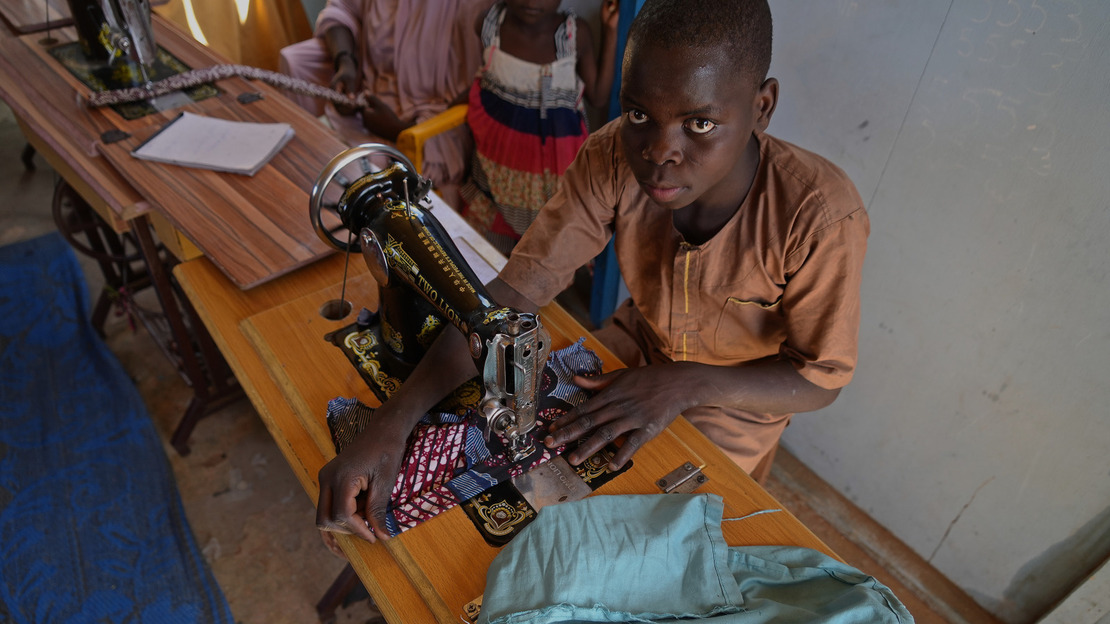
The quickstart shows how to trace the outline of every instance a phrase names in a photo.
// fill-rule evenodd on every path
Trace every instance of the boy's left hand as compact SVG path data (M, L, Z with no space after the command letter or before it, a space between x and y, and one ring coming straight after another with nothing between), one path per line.
M691 380L682 378L691 369L670 363L620 370L594 377L574 376L574 383L583 388L597 392L595 396L574 408L552 424L544 442L550 449L589 436L566 459L576 466L620 436L626 435L624 442L610 463L610 470L616 470L623 466L638 449L665 429L682 410L695 404L691 399Z

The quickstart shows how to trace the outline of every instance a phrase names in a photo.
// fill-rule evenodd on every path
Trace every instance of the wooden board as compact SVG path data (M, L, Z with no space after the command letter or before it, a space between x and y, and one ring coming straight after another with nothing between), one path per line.
M75 82L59 74L60 65L49 56L40 41L42 36L32 35L0 40L0 97L12 110L29 142L117 232L127 231L126 219L146 211L149 207L145 200L95 148L101 134L113 128L123 120L110 111L91 110L78 101ZM63 43L76 40L72 27L52 32Z
M333 252L314 233L308 217L308 193L326 163L346 147L330 129L268 85L235 78L219 81L220 95L178 108L127 121L110 108L91 109L82 102L91 91L51 56L35 34L0 42L0 84L4 98L22 124L29 139L69 179L78 180L77 189L95 208L101 206L119 230L125 220L151 208L160 212L241 288L250 288L319 259ZM228 119L252 122L288 122L297 134L260 172L251 177L142 161L131 157L128 152L182 110ZM224 61L158 16L154 16L155 38L158 44L191 68L204 68ZM122 141L107 144L100 139L108 130L121 130L130 136ZM263 99L242 105L235 97L244 93L259 93ZM71 28L58 31L59 40L70 43L75 37Z
M197 311L309 498L315 503L318 491L316 474L327 460L316 443L310 438L258 356L239 329L242 320L259 312L318 289L320 285L338 280L343 272L342 257L332 256L280 279L247 291L240 290L206 257L179 264L174 272L186 295ZM337 536L360 578L376 580L365 585L389 622L430 622L435 620L417 591L386 549L348 536Z
M218 81L222 94L173 110L148 116L145 127L127 129L133 136L112 144L98 143L97 147L123 176L241 288L251 288L333 253L314 233L308 215L309 193L317 176L329 160L346 147L331 130L268 85L239 78ZM293 125L295 137L253 177L133 159L129 152L182 110L229 120L266 123L282 121ZM194 69L224 62L163 21L158 19L157 42ZM262 99L246 105L235 99L244 93L261 93Z

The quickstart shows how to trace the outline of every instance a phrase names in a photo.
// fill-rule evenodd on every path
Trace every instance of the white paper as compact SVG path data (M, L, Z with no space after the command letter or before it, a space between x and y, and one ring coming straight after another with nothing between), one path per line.
M295 134L288 123L259 123L232 121L184 112L150 139L133 151L132 155L138 158L179 165L204 168L247 175L253 175L273 157Z
M485 285L494 278L507 262L506 258L483 238L480 234L434 192L430 197L434 208L432 212L443 227L481 282Z

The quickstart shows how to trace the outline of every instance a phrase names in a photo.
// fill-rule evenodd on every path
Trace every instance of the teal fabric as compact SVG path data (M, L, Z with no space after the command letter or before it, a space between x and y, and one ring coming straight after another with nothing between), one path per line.
M653 496L598 496L542 509L537 519L501 551L490 566L480 622L490 624L601 622L664 622L682 619L702 619L731 624L777 623L912 623L913 618L888 588L872 578L813 549L786 546L728 547L721 532L723 500L717 495L662 494Z

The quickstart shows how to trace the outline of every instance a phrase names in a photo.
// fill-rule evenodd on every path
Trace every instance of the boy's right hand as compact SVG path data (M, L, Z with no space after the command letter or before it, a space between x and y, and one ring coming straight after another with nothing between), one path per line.
M691 389L696 387L696 370L682 364L673 362L617 370L594 377L574 376L575 385L595 393L593 397L573 408L551 425L544 443L549 448L557 448L576 440L585 439L566 459L576 466L617 438L625 438L608 468L615 471L623 467L636 451L666 428L684 409L698 403L691 400Z
M386 510L401 464L411 426L393 424L398 420L387 417L384 405L376 414L374 427L363 432L347 447L321 469L318 476L319 492L316 521L317 529L356 535L370 542L390 538L385 523Z

